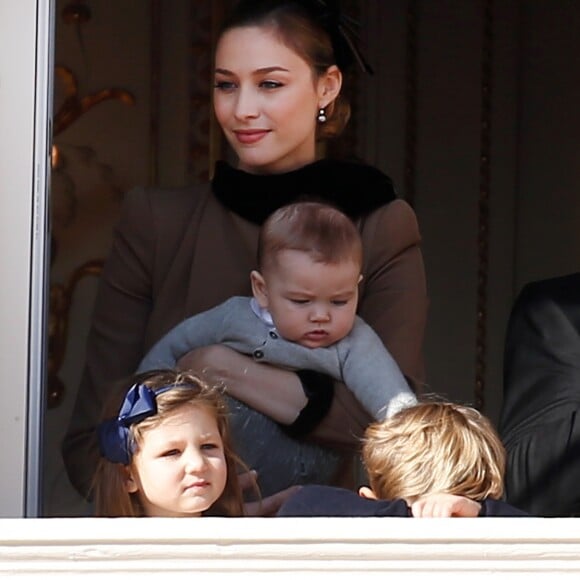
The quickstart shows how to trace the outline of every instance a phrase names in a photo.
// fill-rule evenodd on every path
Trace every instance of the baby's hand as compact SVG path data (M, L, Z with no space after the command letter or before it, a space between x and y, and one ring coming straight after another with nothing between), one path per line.
M420 498L410 505L413 517L476 517L480 514L481 506L479 503L465 497L442 493L435 493Z

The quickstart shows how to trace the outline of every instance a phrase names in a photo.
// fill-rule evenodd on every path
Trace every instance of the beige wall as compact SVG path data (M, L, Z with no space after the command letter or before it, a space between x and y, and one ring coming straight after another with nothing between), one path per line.
M504 333L511 305L522 284L533 279L568 273L578 268L580 204L578 200L580 116L578 104L580 95L580 4L576 2L508 1L494 3L492 46L491 167L488 300L487 305L486 412L496 419L502 400L502 364ZM417 88L416 192L415 205L423 236L431 304L426 350L429 380L433 390L463 401L474 401L478 240L477 234L480 175L481 87L484 1L440 0L416 2ZM408 2L398 0L383 2L365 1L365 39L379 74L362 85L365 92L361 126L361 155L388 171L404 193L405 36Z
M521 99L518 141L519 150L518 167L519 178L517 204L515 267L514 277L517 288L529 280L566 274L580 269L580 106L580 4L576 2L544 2L538 0L525 2L521 17Z

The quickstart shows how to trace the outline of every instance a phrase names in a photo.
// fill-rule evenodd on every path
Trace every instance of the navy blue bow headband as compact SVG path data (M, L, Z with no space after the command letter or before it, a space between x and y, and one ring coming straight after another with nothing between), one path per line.
M111 462L129 465L134 451L134 442L130 434L130 426L136 424L157 413L156 396L173 388L187 385L175 384L164 386L154 390L144 384L135 384L130 388L125 397L117 417L103 421L97 428L97 433L100 450L102 455Z

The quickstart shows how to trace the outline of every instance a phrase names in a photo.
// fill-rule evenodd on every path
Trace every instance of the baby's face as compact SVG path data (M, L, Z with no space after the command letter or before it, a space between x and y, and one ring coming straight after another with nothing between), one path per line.
M358 297L358 284L360 280L360 264L356 261L348 259L334 264L315 262L308 253L294 250L284 250L278 253L274 263L263 272L264 292L262 298L258 297L258 302L269 310L278 331L283 338L310 348L325 347L331 345L345 337L350 331L354 323Z

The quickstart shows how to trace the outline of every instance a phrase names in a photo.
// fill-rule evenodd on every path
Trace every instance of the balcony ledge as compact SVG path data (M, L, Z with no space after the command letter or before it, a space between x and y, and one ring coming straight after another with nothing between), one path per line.
M418 520L389 518L237 519L206 518L200 519L127 519L56 518L52 519L0 519L0 576L31 578L76 577L87 573L93 579L107 576L107 580L138 578L191 578L191 573L196 572L195 580L202 578L230 578L234 574L254 577L258 574L313 578L342 577L365 574L365 578L383 577L385 572L397 572L397 578L464 578L469 573L470 580L492 574L497 578L556 578L580 573L580 520L527 518L447 519Z

